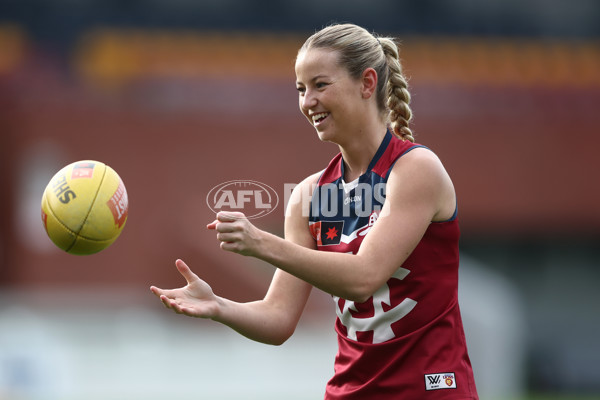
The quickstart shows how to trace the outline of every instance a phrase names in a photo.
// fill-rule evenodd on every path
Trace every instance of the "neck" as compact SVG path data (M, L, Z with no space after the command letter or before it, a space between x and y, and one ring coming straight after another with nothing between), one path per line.
M386 127L378 129L376 133L370 134L366 132L342 145L338 145L342 154L345 167L344 170L344 179L347 183L353 181L366 172L370 163L382 142L386 132Z

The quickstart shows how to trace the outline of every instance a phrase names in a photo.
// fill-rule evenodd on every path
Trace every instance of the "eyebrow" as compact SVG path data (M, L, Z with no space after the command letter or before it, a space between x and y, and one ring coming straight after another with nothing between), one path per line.
M327 75L317 75L309 80L309 82L314 82L320 79L327 79ZM298 81L296 81L296 84L302 84L302 82Z

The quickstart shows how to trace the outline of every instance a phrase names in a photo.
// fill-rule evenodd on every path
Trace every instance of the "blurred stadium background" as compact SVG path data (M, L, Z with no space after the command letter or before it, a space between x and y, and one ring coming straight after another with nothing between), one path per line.
M353 22L402 40L402 56L412 89L417 140L437 151L457 185L462 233L461 301L469 345L481 399L591 399L600 397L600 245L599 128L600 84L600 3L595 0L383 0L361 1L127 0L3 0L0 4L0 220L0 399L312 399L321 398L336 352L333 303L315 290L295 336L280 348L256 344L212 322L188 319L166 312L148 290L148 286L174 287L183 284L172 263L182 257L221 294L242 302L262 297L274 270L267 265L219 251L214 235L203 228L214 217L204 201L210 188L228 180L253 179L272 186L282 197L285 183L295 183L325 165L337 148L320 142L298 111L292 62L305 37L331 22ZM127 186L130 202L129 221L119 240L107 250L91 257L72 257L53 247L41 227L39 202L46 183L57 169L79 159L99 159L117 170ZM284 208L256 221L258 226L281 235Z

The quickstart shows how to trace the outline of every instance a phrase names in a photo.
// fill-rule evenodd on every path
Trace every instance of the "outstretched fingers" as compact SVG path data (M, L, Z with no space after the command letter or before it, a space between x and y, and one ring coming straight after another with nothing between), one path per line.
M173 310L174 311L179 314L185 314L185 308L181 306L177 300L173 298L169 298L169 297L165 295L161 295L160 298L161 302L168 308Z
M167 290L158 288L154 286L151 286L150 289L153 294L156 295L167 308L173 308L173 307L176 303L174 299L177 297L173 294L173 290Z
M165 295L161 295L160 298L161 301L165 307L172 310L176 313L192 317L203 318L211 318L210 310L202 306L202 304L190 305L191 304L183 299L177 298L171 298Z
M170 297L169 294L172 290L164 289L159 288L155 286L151 286L150 289L153 294L160 298L161 296L165 296Z

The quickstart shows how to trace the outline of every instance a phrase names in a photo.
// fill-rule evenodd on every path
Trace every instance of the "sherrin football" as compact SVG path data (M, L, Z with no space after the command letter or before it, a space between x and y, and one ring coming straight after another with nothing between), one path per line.
M41 214L44 227L49 237L56 246L70 254L81 255L88 255L96 253L108 247L118 238L124 227L128 216L128 198L125 186L118 174L109 166L99 161L83 160L67 165L55 174L48 184L43 194L41 204Z

